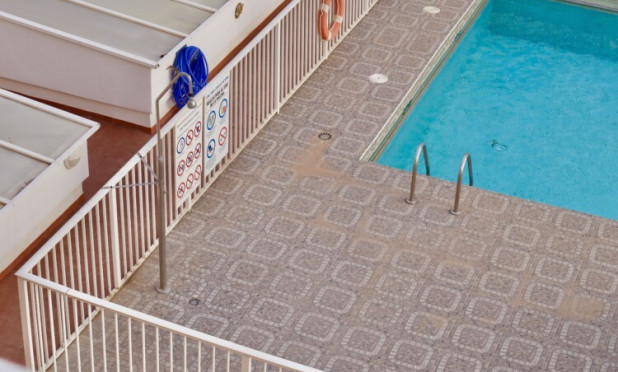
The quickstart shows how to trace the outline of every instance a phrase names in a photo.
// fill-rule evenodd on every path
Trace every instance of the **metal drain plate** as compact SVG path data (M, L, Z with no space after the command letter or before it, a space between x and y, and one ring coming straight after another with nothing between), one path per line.
M319 140L320 139L326 141L331 139L332 137L331 133L323 132L318 135Z
M191 298L189 301L189 305L194 306L198 306L200 302L200 300L196 298Z
M440 13L440 8L433 6L425 6L423 9L424 12L431 14L436 14Z
M370 81L377 84L382 84L387 82L388 81L388 77L386 75L377 73L376 74L372 74L369 78Z

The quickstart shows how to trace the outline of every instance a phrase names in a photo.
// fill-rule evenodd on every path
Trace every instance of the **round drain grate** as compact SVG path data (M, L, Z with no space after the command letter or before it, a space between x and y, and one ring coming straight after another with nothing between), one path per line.
M196 298L191 298L189 301L189 305L194 306L198 306L200 302L200 300Z
M440 13L440 8L433 6L427 6L423 8L423 11L430 14L436 14Z
M332 137L331 133L323 132L318 135L319 140L320 139L326 141L331 139Z
M388 77L387 76L382 74L377 73L370 76L369 75L369 80L374 83L381 84L385 83L388 81Z

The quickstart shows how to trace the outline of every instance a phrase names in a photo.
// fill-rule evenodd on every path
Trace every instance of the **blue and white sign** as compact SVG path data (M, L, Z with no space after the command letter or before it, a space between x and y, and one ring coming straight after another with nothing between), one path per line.
M217 75L204 89L206 92L204 98L204 119L206 123L204 134L204 141L207 145L204 155L204 169L207 175L211 171L227 156L229 149L229 112L229 74L224 75Z

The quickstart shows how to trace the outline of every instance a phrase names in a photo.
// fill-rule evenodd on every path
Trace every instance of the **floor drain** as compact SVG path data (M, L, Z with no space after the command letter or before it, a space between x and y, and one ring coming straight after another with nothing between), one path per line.
M189 301L189 305L194 306L198 306L200 302L200 300L196 298L191 298Z
M376 73L377 74L372 74L369 78L370 81L374 83L381 84L385 83L388 81L388 77L387 76L382 74Z
M331 139L332 137L331 133L323 132L318 135L319 140L320 139L326 141Z
M438 7L432 6L427 6L423 8L423 11L430 14L436 14L440 13L440 9Z

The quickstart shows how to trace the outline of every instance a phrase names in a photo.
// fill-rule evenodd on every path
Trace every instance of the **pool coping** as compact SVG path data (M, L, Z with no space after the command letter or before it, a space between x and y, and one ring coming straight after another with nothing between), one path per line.
M374 162L387 143L389 138L395 133L403 118L431 81L442 65L458 44L464 34L483 9L489 0L474 0L467 9L462 17L451 30L442 42L425 67L416 79L398 106L393 112L362 155L360 160Z

